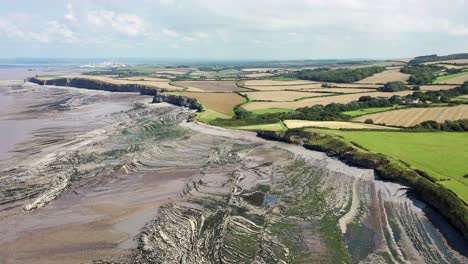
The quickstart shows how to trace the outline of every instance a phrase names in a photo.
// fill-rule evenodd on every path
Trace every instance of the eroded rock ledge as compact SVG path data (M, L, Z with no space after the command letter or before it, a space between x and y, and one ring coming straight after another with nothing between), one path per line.
M303 145L307 149L315 150L327 153L327 155L335 157L350 165L374 170L377 176L385 180L400 182L411 187L418 197L433 207L438 211L468 239L468 209L466 204L455 194L442 186L429 177L416 171L391 161L384 156L369 152L356 147L336 137L319 133L290 130L286 132L274 132L270 131L258 132L258 136L268 139Z
M164 102L179 106L186 107L199 111L203 111L203 107L197 99L185 97L178 95L163 93L167 91L164 89L135 84L116 84L90 79L83 77L67 78L61 77L49 80L46 80L35 77L30 77L24 81L35 83L41 85L50 85L70 87L116 92L137 92L143 95L150 95L154 96L153 103L159 103Z

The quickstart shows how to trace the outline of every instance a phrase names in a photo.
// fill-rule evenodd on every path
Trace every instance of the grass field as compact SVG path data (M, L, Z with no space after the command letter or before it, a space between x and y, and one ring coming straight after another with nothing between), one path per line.
M280 108L271 108L269 109L261 109L252 111L253 113L258 115L262 114L277 113L285 113L291 111L290 109Z
M404 107L402 106L394 106L392 107L382 107L368 108L351 111L343 112L343 114L354 117L361 116L369 114L383 112L391 110L395 110L396 109Z
M262 109L277 108L296 109L302 107L311 106L320 104L325 105L332 103L347 103L358 100L361 96L368 95L374 97L390 97L394 95L401 95L399 96L407 95L412 93L412 91L400 91L402 92L388 93L382 92L360 93L328 96L312 98L308 98L297 101L289 102L250 102L242 106L245 109L251 111Z
M466 81L468 81L468 71L464 71L466 72L461 72L459 73L442 76L437 77L435 81L432 83L440 83L457 84L461 84Z
M229 119L232 117L229 115L223 114L215 111L211 109L208 108L204 111L197 114L196 119L197 120L204 123L209 123L209 122L218 118L225 119Z
M383 154L395 160L401 160L409 164L413 167L421 170L438 179L449 179L451 180L440 182L459 195L463 200L468 201L468 179L462 176L468 174L468 138L468 133L443 132L425 133L394 132L376 131L350 131L328 130L321 130L321 132L337 134L348 140L356 143L371 151Z
M468 118L468 105L458 105L460 106L448 107L441 107L419 108L415 108L403 109L372 114L355 118L354 121L364 122L367 119L372 119L376 123L384 123L388 125L401 126L412 126L428 120L433 120L439 122L443 122L446 120L456 120L461 119Z
M297 120L284 120L284 124L290 129L309 127L315 127L335 129L383 129L388 130L386 129L391 129L395 130L396 128L381 126L369 124L351 122L337 121L319 121Z
M265 91L263 92L245 92L241 93L247 96L252 100L257 101L292 101L297 100L303 98L323 96L330 95L329 93L310 92L290 91Z
M201 104L206 108L208 108L225 115L233 115L233 108L237 105L241 104L245 102L245 98L244 98L239 95L235 93L226 93L192 92L178 92L177 94L188 97L195 98L200 101Z
M380 73L374 74L374 75L357 82L358 83L384 83L392 81L399 81L406 82L408 79L410 75L409 74L405 74L400 72L400 69L389 69L391 70L386 70Z
M188 91L199 92L228 92L233 91L244 90L246 90L237 86L235 81L176 81L172 83L172 84L176 86L188 88Z

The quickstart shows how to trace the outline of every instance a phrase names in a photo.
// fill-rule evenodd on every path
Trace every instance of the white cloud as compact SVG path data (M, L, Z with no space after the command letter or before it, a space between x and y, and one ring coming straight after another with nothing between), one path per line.
M0 35L2 35L7 38L14 39L19 39L25 41L35 41L45 43L49 41L49 37L47 34L43 34L39 32L31 31L32 30L23 29L10 22L11 19L5 20L0 18Z
M59 23L59 22L54 20L49 22L48 23L49 28L48 26L47 34L50 36L57 36L57 37L65 42L71 43L77 41L77 37L76 37L74 32L73 32L64 24Z
M87 17L92 26L97 27L101 29L113 30L129 36L136 36L141 35L144 31L144 23L142 19L138 16L133 14L117 13L112 11L104 10L98 10L89 12Z
M164 27L161 31L161 33L165 36L172 38L176 38L180 36L180 35L177 31L165 28Z
M77 20L74 14L74 12L73 7L71 3L67 3L66 7L67 11L64 17L65 17L66 20L73 21L73 22Z

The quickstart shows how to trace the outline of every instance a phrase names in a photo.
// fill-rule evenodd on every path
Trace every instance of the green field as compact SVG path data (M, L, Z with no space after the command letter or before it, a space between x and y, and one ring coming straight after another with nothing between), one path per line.
M196 120L204 123L208 123L213 120L219 118L225 119L229 119L232 117L215 111L208 108L205 108L205 111L198 113L197 112Z
M291 111L291 109L279 108L271 108L267 109L263 109L253 110L252 112L255 114L259 115L263 114L276 113L285 113Z
M403 108L403 106L394 106L392 107L383 107L367 108L351 111L343 112L343 114L354 117L365 115L373 113L383 112L396 109Z
M467 75L468 73L468 71L464 71L466 72L462 72L454 74L446 75L437 77L434 81L433 83L435 84L443 82L448 80L454 78L461 76Z
M277 122L279 123L269 124L252 125L248 126L232 127L230 128L235 129L244 130L257 131L265 131L263 130L272 131L286 131L287 129L287 127L281 122Z
M371 151L383 154L395 160L399 160L409 164L415 168L421 170L438 179L447 179L439 182L453 191L464 200L468 202L468 178L464 178L464 175L468 174L468 133L442 132L423 133L397 132L348 131L332 130L320 130L320 132L337 134L350 141L354 142Z

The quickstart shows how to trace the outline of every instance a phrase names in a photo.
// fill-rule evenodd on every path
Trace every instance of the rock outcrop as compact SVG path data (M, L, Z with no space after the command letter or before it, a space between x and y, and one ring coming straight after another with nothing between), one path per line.
M156 91L156 93L153 99L153 103L160 103L164 102L179 106L186 107L199 111L203 111L203 107L198 100L194 98L190 98L172 94L167 94L163 93L160 91Z
M97 90L107 91L114 92L137 92L144 95L154 95L158 92L164 91L164 89L156 88L155 87L136 84L116 84L97 80L84 77L66 78L56 78L48 80L42 79L35 77L31 77L24 80L26 81L34 83L41 85L46 85L65 86L79 88Z

